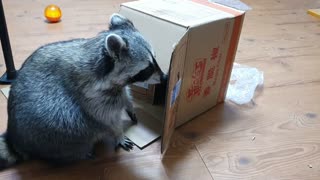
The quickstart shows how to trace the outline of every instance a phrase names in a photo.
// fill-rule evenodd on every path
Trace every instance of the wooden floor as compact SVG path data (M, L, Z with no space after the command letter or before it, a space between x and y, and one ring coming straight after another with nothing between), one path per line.
M320 7L320 1L314 0L243 0L254 9L247 13L236 58L236 62L259 68L265 74L265 84L263 93L257 97L251 106L242 107L227 103L220 105L177 130L167 155L162 162L159 153L159 141L142 151L138 149L128 153L121 151L115 154L102 153L97 160L82 162L75 166L60 168L53 168L39 162L27 162L23 164L0 172L0 179L69 179L73 180L86 179L208 179L298 179L320 179L320 20L311 16L306 13L308 9ZM12 47L15 61L18 68L32 51L45 43L79 37L89 37L106 28L108 16L119 8L120 0L65 0L55 1L63 9L63 21L57 24L49 24L45 23L42 16L44 7L52 1L46 0L3 0ZM1 132L5 131L7 118L6 111L6 99L0 94L0 123ZM0 61L0 74L5 71L2 55Z

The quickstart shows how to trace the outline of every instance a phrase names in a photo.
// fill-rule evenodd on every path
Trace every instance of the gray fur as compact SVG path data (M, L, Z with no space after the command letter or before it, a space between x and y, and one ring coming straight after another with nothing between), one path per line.
M6 161L9 166L13 161L9 162L9 155L15 154L19 157L42 159L60 163L71 162L88 158L92 151L95 143L106 138L114 139L116 146L121 145L126 149L132 148L132 144L123 136L124 124L120 117L122 113L127 112L131 117L133 113L132 104L126 86L136 81L145 80L155 73L161 75L159 68L155 66L151 47L136 29L130 21L120 15L114 14L110 21L110 29L99 34L95 37L88 39L78 39L50 44L39 48L26 60L19 72L17 79L12 85L8 102L8 126L6 134L6 142L13 149L13 153L6 150L5 154L0 151L0 159ZM0 150L6 146L0 140ZM144 73L146 68L149 73Z
M0 136L0 158L1 156L0 163L0 168L3 168L12 165L16 163L18 159L14 153L13 154L10 148L9 148L7 143L6 142L5 136Z

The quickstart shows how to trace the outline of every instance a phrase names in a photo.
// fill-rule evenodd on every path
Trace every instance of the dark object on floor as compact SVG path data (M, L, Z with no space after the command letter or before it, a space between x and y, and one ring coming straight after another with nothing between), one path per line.
M3 7L2 2L2 0L0 2L0 36L3 53L6 66L6 73L1 77L0 78L0 84L10 84L16 77L17 72L16 71L13 60L11 48L9 38L6 24Z

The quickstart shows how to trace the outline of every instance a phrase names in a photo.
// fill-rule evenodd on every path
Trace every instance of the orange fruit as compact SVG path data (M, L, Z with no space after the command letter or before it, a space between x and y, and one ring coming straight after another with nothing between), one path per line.
M62 14L61 10L60 9L57 5L55 5L51 4L53 5L48 5L45 9L44 14L47 20L52 23L59 22L61 18Z

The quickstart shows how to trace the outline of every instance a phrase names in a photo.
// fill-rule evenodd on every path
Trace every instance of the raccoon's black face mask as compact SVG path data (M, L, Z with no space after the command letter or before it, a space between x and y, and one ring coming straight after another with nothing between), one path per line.
M114 63L114 67L112 71L116 72L116 75L112 75L122 84L131 84L137 82L145 82L152 84L159 83L162 78L163 74L155 59L150 45L135 28L132 22L122 16L116 14L111 17L110 26L110 33L106 36L105 45L108 55L112 58Z
M129 79L129 83L142 82L147 80L152 76L155 71L155 69L151 63L147 66L147 67L139 72L139 73L134 76L130 78Z
M164 75L161 70L154 57L152 55L152 63L150 62L148 66L144 69L142 70L138 73L129 79L129 83L142 82L147 80L151 78L152 77L158 78L161 83L164 79ZM156 76L158 77L155 77Z

